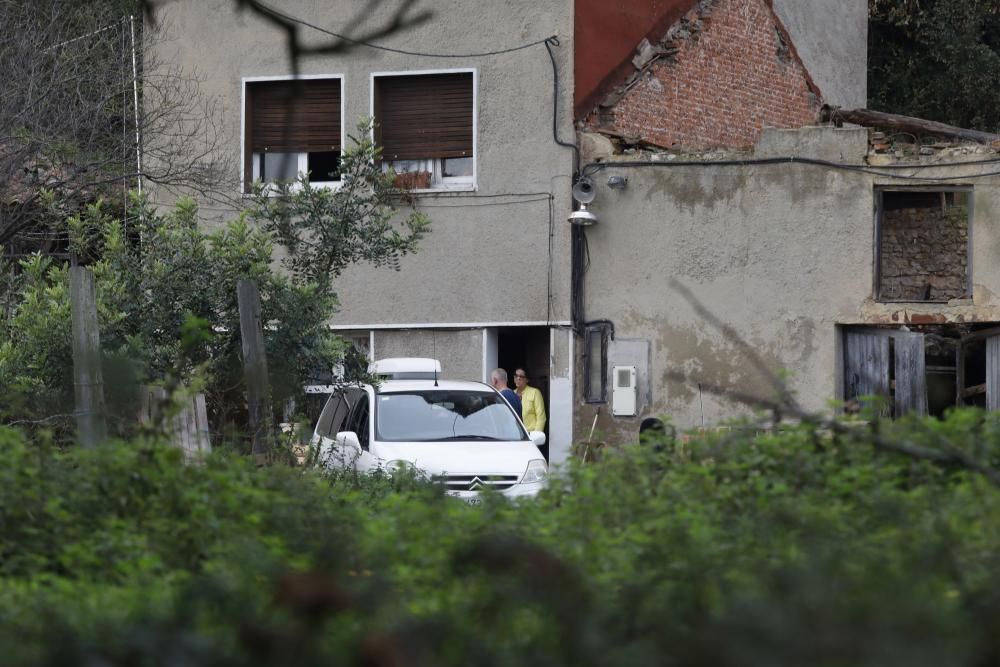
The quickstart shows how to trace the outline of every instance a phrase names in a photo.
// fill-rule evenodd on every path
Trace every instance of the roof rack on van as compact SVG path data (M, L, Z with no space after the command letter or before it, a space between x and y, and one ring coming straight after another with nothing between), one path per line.
M436 379L441 372L441 365L438 360L429 358L387 358L372 362L369 366L369 373L389 380L415 379Z

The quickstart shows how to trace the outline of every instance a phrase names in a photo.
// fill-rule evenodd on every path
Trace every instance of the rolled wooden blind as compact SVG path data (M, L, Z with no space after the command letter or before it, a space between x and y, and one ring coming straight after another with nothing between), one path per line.
M298 81L271 81L250 83L247 87L247 112L249 116L249 143L252 152L289 152L332 151L341 150L341 81L337 79L307 79Z
M380 77L375 80L375 104L376 140L382 147L384 160L473 157L473 73L447 73L443 74L391 76Z

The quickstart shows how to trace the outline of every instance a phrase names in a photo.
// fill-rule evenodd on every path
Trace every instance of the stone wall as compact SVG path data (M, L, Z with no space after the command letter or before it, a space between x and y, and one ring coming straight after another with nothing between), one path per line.
M879 300L944 301L968 296L968 207L961 204L944 205L944 193L922 193L924 201L903 202L905 206L896 208L891 200L896 193L887 192L883 194L886 203L881 222L880 269Z

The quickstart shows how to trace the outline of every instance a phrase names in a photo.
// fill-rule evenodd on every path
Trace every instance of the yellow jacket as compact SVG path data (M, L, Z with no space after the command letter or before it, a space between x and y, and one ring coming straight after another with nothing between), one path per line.
M530 431L540 431L544 430L546 423L546 415L544 401L541 392L537 388L526 385L520 394L520 398L522 403L522 418L526 428Z

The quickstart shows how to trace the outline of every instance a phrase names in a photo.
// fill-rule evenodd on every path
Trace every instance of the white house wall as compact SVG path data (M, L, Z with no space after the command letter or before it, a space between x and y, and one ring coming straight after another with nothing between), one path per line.
M845 108L863 108L867 106L867 56L868 0L773 0L774 10L787 30L803 63L822 93L825 102Z
M340 326L404 323L565 321L569 318L569 231L565 220L572 206L569 193L573 152L552 142L553 73L545 45L539 44L526 49L493 56L442 58L407 55L359 47L341 54L305 57L299 65L302 75L343 75L344 120L350 135L357 120L371 113L371 73L380 72L475 69L477 191L417 197L417 206L431 217L432 229L417 254L402 259L400 272L362 265L351 268L335 282L342 306L333 323ZM203 75L203 92L219 96L226 106L233 176L238 177L242 162L240 154L241 81L247 77L285 76L292 73L282 33L249 12L234 13L234 0L179 0L158 6L159 17L172 39L158 46L158 57ZM458 54L504 50L557 34L562 45L554 48L561 75L559 129L563 139L572 140L572 6L570 0L517 0L501 3L427 0L413 4L412 14L431 10L431 20L376 42L406 51ZM344 0L291 0L281 3L281 11L335 32L342 30L362 8L369 14L361 29L383 25L396 3L355 3ZM302 26L300 33L312 45L330 37Z

